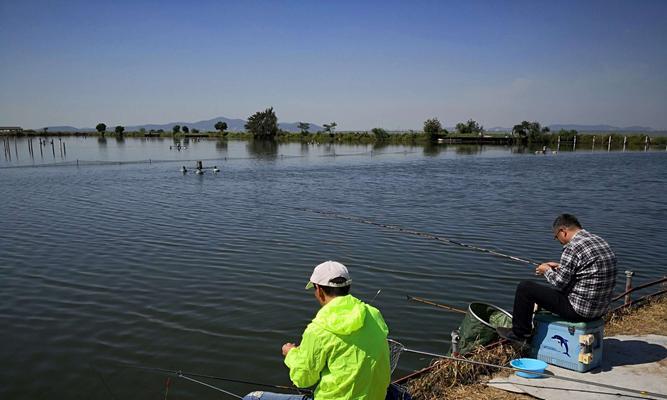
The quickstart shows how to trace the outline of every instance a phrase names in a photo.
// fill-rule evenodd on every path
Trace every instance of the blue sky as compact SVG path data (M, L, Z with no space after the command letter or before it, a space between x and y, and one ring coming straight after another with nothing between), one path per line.
M245 118L256 111L273 105L281 121L337 122L341 129L419 129L426 118L437 117L448 127L472 117L487 127L512 125L525 119L551 123L642 125L667 130L667 1L402 1L231 1L0 1L0 124L37 128L47 125L93 126L98 122L127 125L201 120L219 116Z

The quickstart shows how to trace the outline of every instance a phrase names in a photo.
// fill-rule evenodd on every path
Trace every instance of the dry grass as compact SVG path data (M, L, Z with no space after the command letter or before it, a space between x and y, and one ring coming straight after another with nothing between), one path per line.
M607 322L605 328L605 336L611 336L623 334L626 335L639 335L654 334L663 335L667 330L667 296L661 296L660 298L654 299L647 303L641 307L625 312L612 315Z
M436 367L428 373L411 381L407 385L410 393L415 400L458 399L483 399L518 400L533 399L530 395L512 393L486 386L484 383L493 377L509 375L509 371L498 372L498 369L448 360L438 360L433 362ZM605 336L610 336L622 334L632 335L655 334L665 334L667 330L667 296L663 296L645 304L641 307L610 316L605 326ZM479 348L469 358L478 361L499 365L507 365L511 359L517 358L523 355L518 349L510 345L503 345L489 351Z
M482 399L489 398L498 399L531 398L526 396L518 397L505 397L506 392L484 386L482 382L498 372L497 368L489 367L450 360L443 359L432 362L435 368L425 375L417 379L410 381L408 385L409 391L415 400L453 399L474 398ZM481 347L475 350L469 359L497 365L507 365L510 360L522 356L518 349L510 345L501 345L491 350L486 350ZM504 371L499 374L508 376L509 372Z

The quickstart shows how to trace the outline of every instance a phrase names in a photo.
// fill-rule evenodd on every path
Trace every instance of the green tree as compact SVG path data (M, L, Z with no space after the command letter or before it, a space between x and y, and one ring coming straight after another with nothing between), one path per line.
M123 135L125 128L123 126L117 125L114 130L116 134L116 135L121 136Z
M424 123L424 131L430 140L434 140L438 138L440 134L443 130L440 122L436 117L431 119L427 119Z
M523 120L520 124L515 125L512 130L512 134L517 137L521 140L525 142L537 143L545 140L544 135L550 132L550 129L547 127L541 127L540 123L535 121L531 122Z
M140 128L139 132L144 135L145 135L146 131L146 129L142 127L143 128ZM152 134L152 129L151 132Z
M198 129L194 128L192 129L192 133L197 134L200 132Z
M105 133L107 128L106 124L102 123L98 123L96 127L96 129L103 137Z
M374 128L371 130L374 135L376 139L376 140L381 142L384 141L389 138L389 134L385 129L381 128Z
M300 130L302 135L307 135L309 132L310 124L308 123L300 122L299 121L297 125Z
M214 126L215 129L219 131L224 136L226 135L225 131L228 127L227 123L222 121L218 121Z
M247 122L245 125L245 129L251 133L252 133L254 138L263 139L275 139L278 132L278 120L272 106L264 111L259 111L249 117Z
M475 121L473 119L469 119L466 123L457 123L455 129L460 134L475 134L482 135L484 132L484 128Z
M329 134L332 137L334 137L335 133L335 129L337 125L337 123L336 122L332 122L329 124L324 124L323 127L325 128L325 132Z
M188 133L190 132L189 128L187 126L183 126L182 129L183 132L187 134Z
M181 129L180 125L174 125L172 128L172 133L175 134L179 133Z

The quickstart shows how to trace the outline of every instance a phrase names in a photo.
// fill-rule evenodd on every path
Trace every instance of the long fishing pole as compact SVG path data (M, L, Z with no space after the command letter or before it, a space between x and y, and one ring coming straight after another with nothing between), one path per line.
M443 304L439 304L419 297L415 297L408 295L407 296L407 300L412 301L414 301L426 304L432 305L436 307L445 309L449 311L466 314L467 312L465 310L451 306Z
M467 363L502 369L523 372L542 377L549 377L561 380L594 386L625 392L629 392L639 394L643 396L650 396L663 399L667 399L667 395L663 394L650 392L642 390L622 387L572 378L517 368L493 364L469 359L461 358L407 348L400 343L392 339L388 339L389 342L393 343L400 348L400 351L402 351L455 361L459 361Z
M541 264L532 260L518 257L506 254L493 250L465 243L444 237L425 232L413 230L396 225L391 225L377 222L363 218L333 212L317 210L299 207L294 207L296 210L309 212L335 218L367 224L383 228L434 240L463 247L482 252L513 260L519 262L538 266Z
M141 365L125 363L115 363L118 365L130 368L156 372L178 376L179 374L191 377L203 378L228 382L245 384L257 386L266 387L289 390L299 392L309 392L308 390L300 389L292 386L276 385L245 380L228 378L203 374L187 372L177 370L173 370L155 367L150 367Z

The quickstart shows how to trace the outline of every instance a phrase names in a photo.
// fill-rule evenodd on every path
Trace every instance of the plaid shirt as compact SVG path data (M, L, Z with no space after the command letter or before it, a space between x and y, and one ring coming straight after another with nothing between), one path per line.
M566 294L574 310L584 318L595 318L603 315L607 312L612 296L612 291L615 285L617 260L615 255L605 240L582 229L576 233L569 243L564 246L560 262L560 268L547 270L545 274L546 280Z

